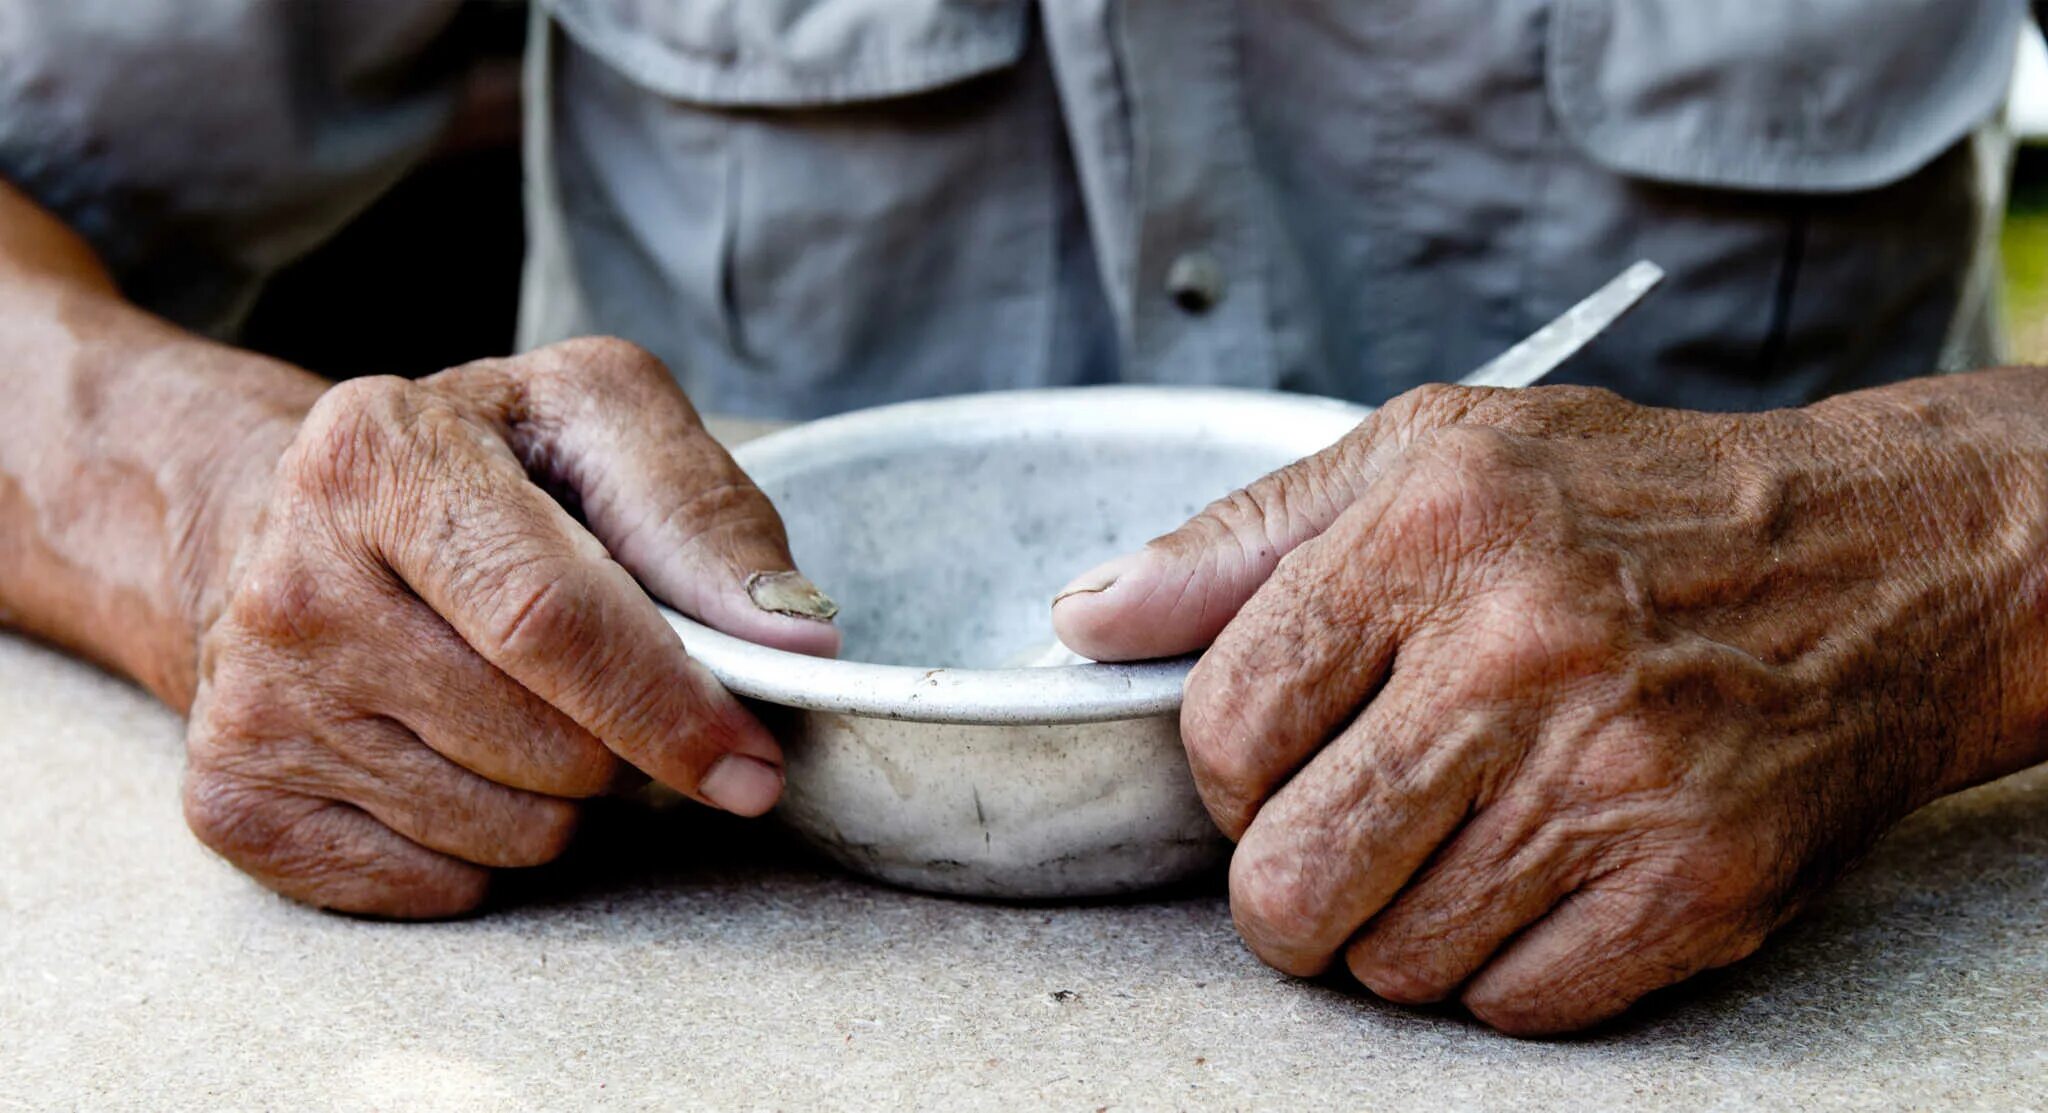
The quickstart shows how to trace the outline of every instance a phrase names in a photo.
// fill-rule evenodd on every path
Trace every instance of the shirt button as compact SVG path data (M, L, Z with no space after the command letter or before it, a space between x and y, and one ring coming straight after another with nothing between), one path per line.
M1166 281L1167 292L1176 306L1191 314L1204 314L1220 302L1225 292L1225 280L1221 263L1212 255L1199 251L1184 254L1175 259L1168 270Z

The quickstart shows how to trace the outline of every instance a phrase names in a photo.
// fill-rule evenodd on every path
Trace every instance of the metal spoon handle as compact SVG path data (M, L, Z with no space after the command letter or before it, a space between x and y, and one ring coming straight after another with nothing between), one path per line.
M1665 272L1652 262L1639 261L1587 298L1498 357L1457 381L1458 385L1474 387L1518 388L1533 385L1555 370L1619 320L1665 277Z

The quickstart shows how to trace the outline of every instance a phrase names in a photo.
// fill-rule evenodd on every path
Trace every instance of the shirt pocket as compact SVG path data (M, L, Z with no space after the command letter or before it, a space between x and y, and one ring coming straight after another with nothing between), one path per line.
M824 412L848 405L960 390L964 371L985 362L987 345L1028 353L1045 328L1053 259L1038 248L1048 241L1047 175L1059 156L1050 83L1024 62L1030 45L1029 0L550 0L550 13L574 50L605 70L565 90L573 137L638 256L658 261L672 305L631 320L595 320L669 356L702 403L746 412ZM593 103L632 126L600 128ZM610 292L590 289L585 298L602 306Z
M1547 92L1567 138L1594 162L1623 175L1666 183L1782 193L1847 193L1893 184L1924 168L1997 113L2008 87L2025 0L1809 0L1799 3L1740 0L1554 0L1548 50Z
M655 93L702 104L741 107L813 107L908 95L946 85L1015 63L1026 43L1026 0L545 0L554 18L579 43Z

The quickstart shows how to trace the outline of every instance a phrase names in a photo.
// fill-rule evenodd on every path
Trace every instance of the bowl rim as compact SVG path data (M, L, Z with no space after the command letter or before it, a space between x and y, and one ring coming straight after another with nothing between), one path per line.
M1002 725L1095 723L1176 713L1194 656L1129 663L1095 663L1047 668L932 668L815 657L751 643L661 606L660 610L692 656L739 696L799 709L908 721ZM741 444L732 455L749 475L764 475L913 431L923 445L985 441L993 430L1027 429L1034 418L1059 417L1062 433L1163 427L1192 415L1226 416L1238 430L1277 425L1303 437L1302 456L1334 441L1372 411L1369 407L1317 396L1232 388L1155 385L1108 385L986 392L883 405L804 423Z

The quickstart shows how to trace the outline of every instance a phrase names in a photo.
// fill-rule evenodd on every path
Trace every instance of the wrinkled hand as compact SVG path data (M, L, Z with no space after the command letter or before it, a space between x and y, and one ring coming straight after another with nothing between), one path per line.
M605 790L625 762L691 797L746 816L767 811L781 791L781 753L762 727L689 656L638 582L711 625L757 641L821 655L837 651L828 602L794 574L781 523L766 500L707 433L664 368L644 352L618 341L586 340L457 368L418 382L358 379L322 395L261 491L261 523L220 575L221 611L202 635L199 691L191 713L185 807L190 826L205 843L275 890L318 905L377 916L422 917L460 913L481 901L490 868L535 865L560 854L574 826L578 799Z
M2044 460L1933 393L1853 396L1804 411L1735 416L1644 409L1603 392L1563 387L1514 392L1430 388L1397 399L1337 445L1217 503L1176 532L1079 580L1054 606L1061 638L1090 657L1128 660L1209 648L1188 682L1181 727L1197 784L1217 822L1239 843L1229 872L1233 917L1252 950L1279 970L1309 976L1341 961L1370 990L1399 1003L1459 998L1482 1020L1512 1033L1556 1033L1611 1018L1649 991L1745 956L1899 817L1934 796L2009 770L2018 751L1989 744L2039 729Z

